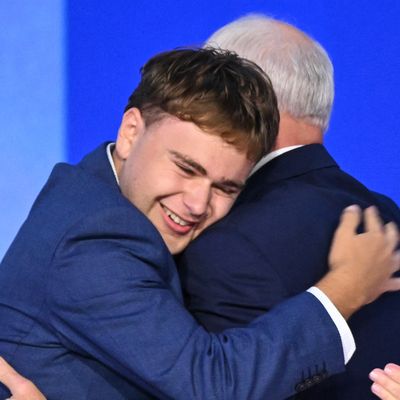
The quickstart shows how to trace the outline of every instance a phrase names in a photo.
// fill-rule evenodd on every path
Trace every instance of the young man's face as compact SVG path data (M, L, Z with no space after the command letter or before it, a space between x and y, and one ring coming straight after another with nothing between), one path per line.
M148 217L160 233L172 254L182 251L192 239L208 226L223 217L229 210L244 184L253 164L247 159L246 154L238 151L235 147L224 142L220 137L205 132L192 123L182 121L172 116L167 115L160 120L146 127L138 109L131 109L125 113L120 129L113 156L120 181L121 191L134 205Z

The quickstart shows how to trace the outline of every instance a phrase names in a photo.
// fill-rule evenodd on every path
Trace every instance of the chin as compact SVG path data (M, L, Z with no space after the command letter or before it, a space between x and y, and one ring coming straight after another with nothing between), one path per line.
M166 242L169 250L172 255L176 255L184 251L187 247L193 238L194 237L189 237L191 238L187 238L187 240L179 242L171 243Z
M183 250L187 245L176 243L172 243L169 241L164 240L165 243L169 251L172 255L175 255L183 251Z

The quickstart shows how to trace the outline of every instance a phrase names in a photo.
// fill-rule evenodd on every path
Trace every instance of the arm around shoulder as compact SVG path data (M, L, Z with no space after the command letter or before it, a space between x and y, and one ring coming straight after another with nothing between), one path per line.
M154 258L154 254L143 250L142 245L153 247L134 231L129 231L130 217L120 210L115 210L102 218L126 221L126 230L120 227L119 238L98 232L102 222L99 217L87 220L59 247L52 274L50 320L67 348L84 349L85 354L119 373L140 386L145 382L145 388L155 394L177 399L199 398L216 399L249 398L263 398L278 399L290 396L310 369L326 367L326 374L340 372L343 368L343 358L340 354L340 338L331 320L321 305L312 295L305 293L284 303L247 327L229 330L217 335L207 333L184 308L167 278L177 273L171 267L159 264L165 262L164 255Z

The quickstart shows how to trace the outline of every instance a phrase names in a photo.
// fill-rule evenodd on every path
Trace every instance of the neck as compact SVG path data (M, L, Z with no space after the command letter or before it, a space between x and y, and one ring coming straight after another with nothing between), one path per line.
M286 147L299 145L316 144L314 143L323 144L323 134L320 128L310 124L303 120L296 119L285 113L281 114L279 131L274 150L277 150Z

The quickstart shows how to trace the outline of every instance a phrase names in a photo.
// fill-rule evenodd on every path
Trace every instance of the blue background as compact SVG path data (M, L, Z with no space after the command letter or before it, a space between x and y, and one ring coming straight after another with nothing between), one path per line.
M63 160L75 162L101 142L115 137L127 99L138 81L140 66L156 52L184 45L200 45L216 29L239 16L252 12L263 12L294 24L316 38L327 50L333 61L335 69L336 93L334 110L326 141L327 146L342 167L373 189L385 193L400 203L400 165L398 153L400 137L397 131L397 119L400 109L398 98L400 87L400 30L398 22L400 17L400 2L396 0L365 1L277 0L196 1L170 0L145 1L43 0L37 3L30 0L3 0L0 5L0 120L3 130L1 135L0 180L1 186L0 209L2 216L0 227L0 257L5 250L27 213L31 204L55 162Z

